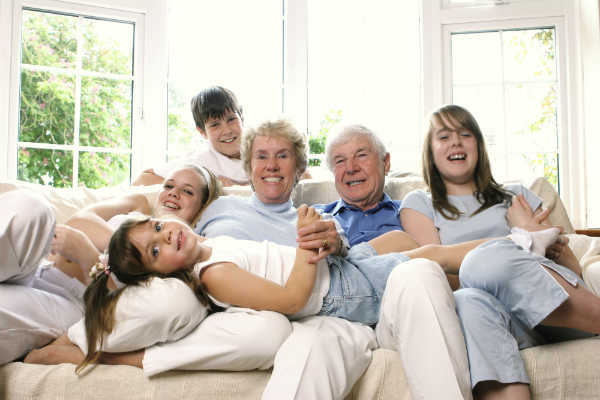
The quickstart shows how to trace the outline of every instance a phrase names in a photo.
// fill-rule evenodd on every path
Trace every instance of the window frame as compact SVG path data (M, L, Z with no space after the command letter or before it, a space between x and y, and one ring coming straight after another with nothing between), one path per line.
M0 74L7 79L0 80L0 89L6 88L7 95L0 101L0 116L6 116L6 125L0 128L6 132L1 143L6 145L7 150L0 155L0 179L17 179L17 160L20 92L22 11L24 7L70 14L79 14L107 19L131 22L135 24L132 81L133 81L131 135L131 181L141 172L145 160L166 155L167 115L160 110L166 110L166 72L167 68L166 51L166 25L165 18L166 2L158 0L108 0L104 6L98 6L91 0L66 1L48 0L4 0L0 5L0 22L8 22L5 31L8 35L6 40L0 40L0 46L6 46L9 50L8 62L5 70L0 70ZM165 146L146 146L146 143L161 143ZM155 31L147 29L148 26L156 27ZM80 148L74 148L67 151L80 151Z
M451 99L451 61L450 37L451 33L473 30L478 27L484 27L488 29L500 29L541 26L556 26L557 71L559 77L560 93L557 105L559 109L557 123L561 130L558 141L561 198L574 225L579 226L586 226L587 201L584 181L585 171L584 165L585 153L583 149L584 135L580 134L581 115L578 109L581 99L580 72L579 66L581 54L575 43L578 33L575 28L578 21L577 12L578 3L567 0L524 0L517 3L471 7L446 6L445 0L424 0L424 32L431 32L430 36L424 34L425 47L430 46L430 50L424 53L424 65L431 65L430 70L424 70L425 81L430 80L430 88L426 88L425 105L426 110L431 110L439 104L449 103ZM434 64L436 57L441 61Z

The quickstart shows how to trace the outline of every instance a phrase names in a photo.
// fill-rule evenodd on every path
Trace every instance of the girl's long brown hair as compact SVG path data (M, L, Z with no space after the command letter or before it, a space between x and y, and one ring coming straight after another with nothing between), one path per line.
M180 270L167 275L157 273L150 270L143 263L141 254L129 239L129 232L135 227L149 221L148 217L126 220L113 234L109 243L109 253L108 264L110 268L110 274L113 274L126 286L110 291L107 286L109 274L101 273L90 283L84 294L85 318L85 328L88 348L86 358L75 368L78 375L88 364L97 362L102 353L102 348L104 336L112 331L115 323L114 316L117 301L127 286L140 284L148 281L154 277L164 278L173 277L181 280L192 289L201 304L208 307L211 312L219 309L209 298L203 285L199 279L194 278L190 270Z
M462 127L472 132L476 139L478 154L478 158L474 173L473 179L476 187L475 196L482 205L473 214L477 214L494 205L505 202L510 205L513 193L503 188L493 177L483 135L477 122L469 111L457 105L446 105L433 112L430 117L428 130L423 148L422 160L423 176L426 184L431 192L433 207L447 219L455 220L459 218L460 214L459 210L449 202L446 187L439 171L434 161L431 143L434 131L433 122L437 122L444 125L443 121L454 120ZM456 129L458 126L446 126L450 129Z

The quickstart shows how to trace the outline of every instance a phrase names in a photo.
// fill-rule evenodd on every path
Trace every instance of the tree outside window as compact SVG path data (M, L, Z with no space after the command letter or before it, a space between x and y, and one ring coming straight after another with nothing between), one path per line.
M22 30L19 133L18 144L18 179L60 187L85 186L93 188L128 183L130 174L133 72L133 44L134 24L130 23L43 11L24 9Z

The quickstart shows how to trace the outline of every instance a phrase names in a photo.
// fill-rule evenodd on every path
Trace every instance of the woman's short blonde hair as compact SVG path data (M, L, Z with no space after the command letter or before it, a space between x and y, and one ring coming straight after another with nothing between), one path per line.
M288 119L277 119L273 120L268 120L255 127L248 128L244 132L241 143L241 159L243 163L243 168L250 177L252 173L251 169L252 149L255 138L260 136L280 138L289 141L293 146L296 162L296 181L298 181L300 176L306 171L308 160L308 148L306 136L297 130L293 124Z

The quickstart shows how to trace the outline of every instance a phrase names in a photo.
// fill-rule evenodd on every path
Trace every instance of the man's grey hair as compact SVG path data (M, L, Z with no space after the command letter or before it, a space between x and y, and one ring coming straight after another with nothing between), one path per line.
M326 161L327 165L332 172L334 168L333 151L339 145L347 143L356 137L366 137L370 142L381 160L385 159L387 152L386 147L378 136L371 130L363 125L357 124L351 124L349 125L344 125L334 133L334 135L328 137L325 151L326 153Z

